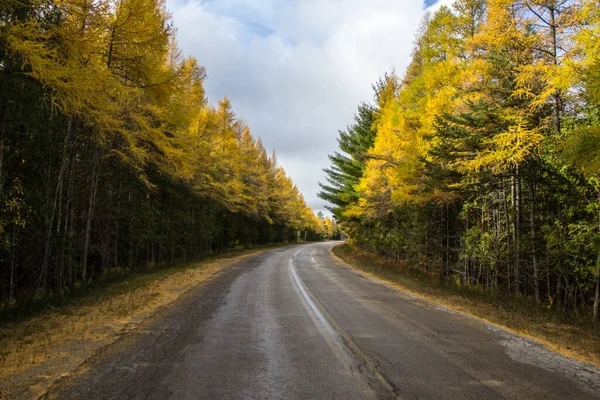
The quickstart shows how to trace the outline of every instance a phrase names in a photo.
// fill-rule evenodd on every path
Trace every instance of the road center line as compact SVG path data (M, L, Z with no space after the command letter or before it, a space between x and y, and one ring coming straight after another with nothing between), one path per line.
M323 308L309 291L302 280L297 273L295 262L297 255L310 247L303 247L294 253L289 260L289 270L293 281L302 297L308 305L314 316L321 322L322 326L329 336L337 345L342 352L337 354L344 354L348 360L349 364L353 364L350 358L349 351L350 351L361 360L375 379L396 399L400 399L394 387L377 369L375 364L352 339L349 335L345 333L335 321ZM314 264L318 265L316 262L311 253L311 259Z
M333 339L337 339L338 333L323 314L320 309L315 303L312 298L309 294L303 282L297 273L295 265L295 260L297 255L307 248L302 248L297 251L290 257L289 262L289 269L294 282L297 288L298 288L304 299L314 314L321 322L326 330L331 334Z

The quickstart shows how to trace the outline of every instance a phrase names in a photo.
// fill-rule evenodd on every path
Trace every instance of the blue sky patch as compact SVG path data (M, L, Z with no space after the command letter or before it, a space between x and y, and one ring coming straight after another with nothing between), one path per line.
M246 20L239 21L244 24L244 28L246 29L248 33L254 36L266 37L276 32L272 28L266 25L262 24L258 22Z

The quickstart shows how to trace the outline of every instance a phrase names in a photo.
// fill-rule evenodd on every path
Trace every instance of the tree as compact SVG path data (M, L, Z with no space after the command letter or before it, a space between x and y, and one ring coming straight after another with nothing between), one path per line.
M57 2L11 0L0 5L0 127L0 304L21 307L30 302L66 295L108 275L234 247L279 242L318 239L324 228L274 157L268 156L259 140L253 138L248 127L235 114L227 97L214 107L206 100L204 88L205 71L194 58L182 58L176 44L172 24L163 0L68 0Z
M444 7L425 17L417 35L412 60L402 79L379 98L372 127L376 139L364 156L365 166L353 172L350 186L341 159L333 158L325 198L332 203L354 245L409 265L469 290L474 287L496 294L523 297L561 312L571 312L598 320L600 313L600 258L597 245L600 229L598 209L599 127L598 55L599 19L597 1L578 2L491 0L459 0L450 8ZM354 191L350 203L339 201L351 186Z

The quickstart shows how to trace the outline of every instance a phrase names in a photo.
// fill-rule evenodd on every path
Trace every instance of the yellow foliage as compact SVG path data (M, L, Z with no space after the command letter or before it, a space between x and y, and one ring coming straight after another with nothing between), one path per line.
M459 62L464 45L457 40L454 30L457 20L450 10L444 7L432 19L418 47L419 59L415 58L408 70L421 72L409 78L393 98L386 98L385 102L380 102L380 109L375 124L377 135L373 148L370 152L366 170L357 188L367 199L378 198L387 198L396 205L407 202L420 203L430 200L431 193L427 194L421 190L424 171L424 162L427 158L431 142L428 137L432 134L436 117L452 108L456 101L456 95L462 84L464 72ZM349 217L364 212L365 207L357 207L347 211Z
M462 162L457 167L458 170L468 173L475 172L485 169L497 174L508 170L517 166L526 160L530 156L536 155L544 139L543 135L539 134L539 129L527 129L522 122L521 124L510 126L508 131L497 134L492 138L484 141L486 149L478 153L473 159Z
M314 215L291 180L272 158L268 157L261 143L254 140L248 128L234 114L229 100L225 97L216 107L208 106L203 85L205 70L192 58L182 59L174 40L174 32L164 0L55 0L53 5L61 16L60 23L44 24L36 20L10 20L0 32L0 37L9 55L19 62L29 75L46 87L50 100L61 113L79 123L78 128L87 144L103 148L106 153L129 165L138 173L141 180L151 187L145 172L150 165L174 180L184 182L200 195L214 199L229 210L242 213L272 223L276 217L295 229L319 229ZM15 0L0 4L0 11L8 12L21 4ZM47 7L45 3L33 1L27 4L33 8Z

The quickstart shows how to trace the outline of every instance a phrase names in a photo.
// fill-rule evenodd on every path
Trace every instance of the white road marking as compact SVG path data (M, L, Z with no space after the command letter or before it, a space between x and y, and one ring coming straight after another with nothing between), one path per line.
M289 268L292 279L303 298L310 308L314 316L316 316L321 323L323 328L327 331L336 342L340 342L340 336L320 310L318 306L314 302L308 292L303 282L297 273L295 263L296 256L302 251L307 249L307 246L296 251L289 260Z

